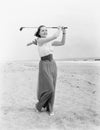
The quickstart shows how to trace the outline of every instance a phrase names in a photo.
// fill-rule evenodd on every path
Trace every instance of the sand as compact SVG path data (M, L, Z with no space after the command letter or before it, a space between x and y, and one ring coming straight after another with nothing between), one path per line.
M38 113L35 110L35 104L37 101L37 88L38 66L38 62L26 61L11 61L4 63L0 63L0 130L100 130L100 63L95 61L94 62L80 61L75 61L71 62L65 61L57 61L58 72L58 76L57 80L55 100L54 107L54 111L55 115L53 116L49 116L46 112Z

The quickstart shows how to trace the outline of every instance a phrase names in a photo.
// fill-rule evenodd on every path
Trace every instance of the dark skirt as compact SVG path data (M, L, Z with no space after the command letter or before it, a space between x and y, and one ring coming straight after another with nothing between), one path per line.
M47 60L43 61L44 60L40 60L39 65L39 69L38 84L37 97L38 99L37 108L40 112L43 106L45 109L45 107L49 110L47 111L52 111L53 109L54 100L55 94L55 90L57 75L57 67L55 61L52 59L51 61Z

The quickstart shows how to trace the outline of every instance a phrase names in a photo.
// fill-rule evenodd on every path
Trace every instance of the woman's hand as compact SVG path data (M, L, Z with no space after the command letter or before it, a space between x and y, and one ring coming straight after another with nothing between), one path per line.
M66 34L66 30L63 26L62 28L62 33L65 34Z

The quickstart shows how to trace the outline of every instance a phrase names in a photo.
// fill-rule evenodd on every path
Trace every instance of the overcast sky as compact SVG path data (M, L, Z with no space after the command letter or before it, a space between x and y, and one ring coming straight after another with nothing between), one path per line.
M37 48L38 47L33 45L29 47L25 45L35 39L34 34L36 30L34 29L24 29L24 30L20 32L19 29L22 26L39 26L43 24L43 25L50 26L68 26L67 34L66 43L64 46L60 47L56 47L54 53L54 57L58 59L64 58L89 57L100 57L100 12L100 6L99 0L7 0L3 0L0 4L0 60L30 60L39 59L39 57ZM53 33L51 32L49 31L49 33Z

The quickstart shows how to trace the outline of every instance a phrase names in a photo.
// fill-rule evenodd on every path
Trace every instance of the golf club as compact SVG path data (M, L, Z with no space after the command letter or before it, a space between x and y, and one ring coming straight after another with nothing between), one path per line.
M25 28L31 28L35 29L39 27L20 27L20 31L21 31ZM57 29L59 27L46 27L48 28ZM68 29L68 27L64 27L64 29Z

